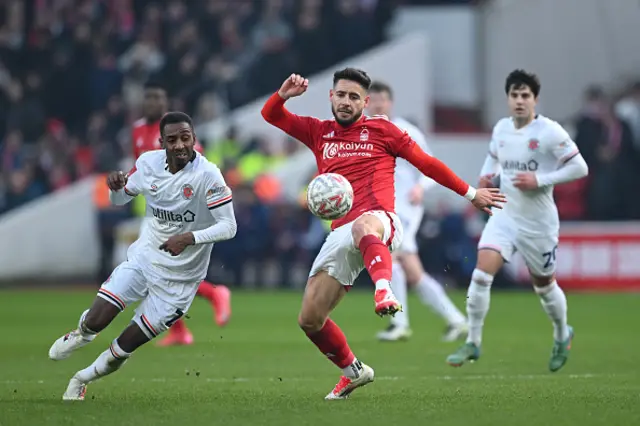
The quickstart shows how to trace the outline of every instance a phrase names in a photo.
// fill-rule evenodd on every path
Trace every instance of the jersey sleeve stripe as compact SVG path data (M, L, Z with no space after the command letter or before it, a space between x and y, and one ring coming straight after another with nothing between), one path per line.
M230 197L229 196L227 200L217 204L211 205L208 206L208 209L211 210L215 209L224 205L228 204L232 202L232 198Z
M142 323L150 334L153 336L157 336L158 334L152 326L148 319L147 318L143 313L140 317Z
M227 203L231 201L232 199L232 195L229 195L221 199L210 202L207 205L208 208L211 209Z
M124 311L126 307L126 306L119 297L114 294L103 288L98 289L98 296L99 296L116 306L120 311Z
M561 163L565 164L566 163L579 154L579 150L576 149L576 150L571 153L568 155L560 159Z
M491 157L495 159L498 159L497 155L490 151L488 152Z
M130 191L125 187L124 188L124 192L128 195L134 197L137 195Z

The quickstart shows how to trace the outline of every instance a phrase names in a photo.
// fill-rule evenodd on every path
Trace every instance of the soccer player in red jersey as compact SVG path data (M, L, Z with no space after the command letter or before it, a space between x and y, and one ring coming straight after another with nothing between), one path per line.
M134 123L132 133L132 141L135 160L146 151L161 149L159 124L162 117L168 110L168 99L166 91L162 86L154 82L148 82L145 86L143 107L144 117ZM231 312L231 292L226 286L216 285L204 280L197 289L197 295L206 298L211 304L214 310L216 323L220 326L224 326L230 318ZM166 337L158 342L158 346L181 345L188 345L193 343L193 336L182 318L170 328ZM202 146L196 141L195 149L202 154L203 150Z
M265 120L303 143L314 152L319 173L338 173L348 179L354 189L354 203L350 213L332 223L332 231L328 236L310 271L298 320L300 326L309 338L343 373L338 383L324 399L345 399L357 388L374 381L374 370L356 358L348 345L344 334L329 316L365 266L375 285L375 312L380 315L395 315L401 308L390 287L392 263L391 253L402 241L402 224L394 212L394 176L396 157L403 158L438 183L467 198L477 208L491 214L490 207L500 208L506 198L496 189L475 189L463 181L439 160L426 154L406 133L382 116L367 117L363 113L369 102L368 90L372 81L365 72L354 68L347 68L334 74L333 87L329 94L334 121L294 115L283 106L289 98L302 95L308 89L308 80L293 73L267 101L262 110L262 115Z

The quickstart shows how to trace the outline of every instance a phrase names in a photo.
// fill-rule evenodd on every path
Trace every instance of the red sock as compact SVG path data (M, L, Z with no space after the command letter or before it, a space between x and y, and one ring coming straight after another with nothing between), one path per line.
M317 346L319 350L329 358L334 364L340 368L344 368L352 364L355 359L355 357L348 345L344 334L337 324L328 318L322 329L315 333L306 336Z
M391 254L387 246L375 235L365 235L361 240L359 244L359 249L363 257L364 264L371 278L374 283L382 279L390 281L392 276L392 261Z
M197 290L197 295L204 297L212 303L214 303L216 296L216 289L215 285L207 281L202 281L199 286Z
M183 319L181 319L177 321L170 327L169 332L173 334L182 334L188 332L188 329Z

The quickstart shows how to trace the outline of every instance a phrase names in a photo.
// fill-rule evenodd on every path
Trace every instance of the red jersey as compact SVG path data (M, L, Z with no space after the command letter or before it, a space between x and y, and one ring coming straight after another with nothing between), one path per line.
M154 122L149 122L144 118L140 119L133 123L132 136L133 152L136 160L145 152L153 150L161 149L160 138L159 120Z
M413 140L409 135L384 117L368 117L363 115L359 120L347 127L340 126L335 120L320 120L316 118L299 116L288 111L284 106L284 100L276 93L269 98L262 110L262 114L266 121L299 140L312 150L315 156L319 173L336 173L342 175L351 183L354 193L354 202L351 210L346 216L333 222L332 229L354 220L366 211L379 210L394 212L395 198L395 181L394 174L397 157L404 158L432 179L462 195L466 194L470 186L456 176L445 164L425 153Z
M144 118L134 121L132 132L133 153L136 160L145 152L162 148L160 141L160 131L159 126L160 120L153 122L149 122ZM204 150L197 140L194 147L194 149L202 154Z

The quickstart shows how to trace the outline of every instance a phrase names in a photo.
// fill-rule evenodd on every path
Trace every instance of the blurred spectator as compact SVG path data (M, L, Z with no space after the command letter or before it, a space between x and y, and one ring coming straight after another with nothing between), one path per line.
M589 166L589 185L587 197L587 204L588 218L592 220L620 220L628 218L629 213L634 207L631 203L637 203L635 198L628 195L635 192L635 183L632 178L639 161L638 153L633 144L632 134L629 126L615 115L612 105L602 89L598 87L590 87L585 94L585 105L578 118L575 140Z

